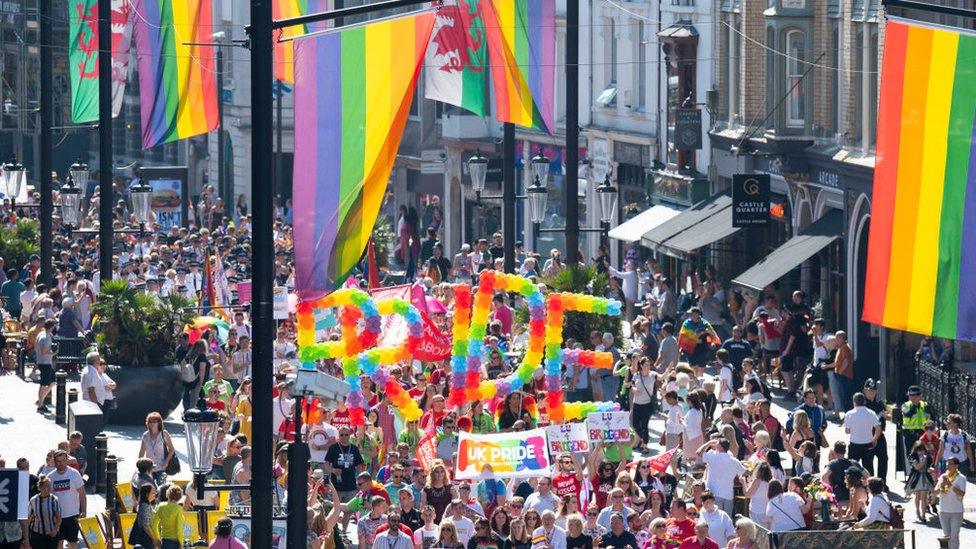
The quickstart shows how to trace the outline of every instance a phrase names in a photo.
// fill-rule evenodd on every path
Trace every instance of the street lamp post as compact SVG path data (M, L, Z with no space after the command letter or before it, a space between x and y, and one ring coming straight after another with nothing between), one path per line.
M23 165L18 162L15 159L9 163L4 164L0 169L0 176L2 176L3 188L6 195L10 198L11 204L11 211L15 213L15 206L16 198L25 184L26 180L26 171Z
M60 192L61 206L61 216L63 223L69 232L80 225L81 209L82 192L76 184L73 176L70 172L66 183L62 188Z
M76 162L69 167L69 173L80 191L81 197L83 200L87 198L87 189L90 178L90 170L88 165L84 163Z
M140 182L130 188L130 197L132 209L140 228L140 237L144 235L145 227L150 222L152 191L152 187L140 179Z
M205 497L207 476L213 465L213 458L217 443L220 417L216 411L207 409L205 401L200 397L197 407L184 411L183 417L189 466L194 478L194 484L196 489L194 510L198 511L198 521L204 529L200 532L205 536L209 528L206 522L206 512L210 506L201 503Z
M608 233L614 214L617 210L618 191L611 183L609 172L605 178L604 182L596 188L597 195L599 199L601 214L601 227L602 233L601 240L601 244L608 247Z
M514 177L514 124L505 123L506 136L504 142L504 152L503 156L504 166L503 194L499 196L486 196L482 194L485 188L489 160L481 154L479 149L467 162L471 185L476 194L479 203L483 200L499 200L503 201L504 268L505 272L514 273L516 268L514 248L515 238L515 201L523 199L531 199L531 195L516 195ZM544 155L538 154L530 160L532 174L537 182L545 190L550 162ZM543 202L542 212L544 216L545 206Z

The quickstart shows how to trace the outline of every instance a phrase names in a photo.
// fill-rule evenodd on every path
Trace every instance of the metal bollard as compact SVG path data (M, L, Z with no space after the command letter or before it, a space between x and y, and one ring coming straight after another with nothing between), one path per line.
M117 458L113 455L108 455L105 460L106 472L106 477L105 508L110 520L106 521L108 539L114 539L114 534L117 515L117 494L116 490L117 482Z
M114 511L117 504L117 495L116 491L117 481L117 458L113 455L108 455L105 461L106 471L106 476L105 481L106 485L105 498L105 506L107 510Z
M67 392L67 402L70 409L70 405L78 401L79 394L78 389L74 388L70 388Z
M64 426L66 423L66 412L67 408L66 401L66 384L67 372L59 371L55 373L56 390L55 419L56 424Z
M96 493L104 493L106 485L106 461L108 453L107 446L108 437L103 432L94 437L95 459L95 483Z

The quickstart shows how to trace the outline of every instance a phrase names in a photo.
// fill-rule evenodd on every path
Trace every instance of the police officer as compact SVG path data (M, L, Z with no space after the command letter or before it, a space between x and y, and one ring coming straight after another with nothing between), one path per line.
M911 449L914 444L923 433L925 422L933 418L926 402L921 397L921 388L916 385L911 385L907 392L908 399L900 408L902 418L901 425L901 432L904 445L901 449L902 454L907 456L907 452Z
M876 414L880 422L881 435L872 451L872 456L877 459L877 476L882 479L887 479L888 458L887 445L885 434L886 418L886 404L883 398L879 398L877 388L878 382L870 378L865 381L862 391L865 397L865 407L869 409Z

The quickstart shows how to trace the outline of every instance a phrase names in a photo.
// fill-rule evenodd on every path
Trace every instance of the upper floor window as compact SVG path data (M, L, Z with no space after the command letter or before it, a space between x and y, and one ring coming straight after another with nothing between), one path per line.
M788 56L786 60L786 86L789 91L787 106L787 126L794 127L803 127L805 123L806 113L803 76L805 68L806 53L805 32L798 30L791 30L786 33L785 48Z
M646 26L642 20L638 24L637 59L637 81L635 93L636 93L636 110L641 111L645 111L646 101L647 73L647 47Z

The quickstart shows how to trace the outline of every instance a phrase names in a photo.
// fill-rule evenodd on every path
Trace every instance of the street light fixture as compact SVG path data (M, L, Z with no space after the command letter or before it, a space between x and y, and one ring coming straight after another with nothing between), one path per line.
M80 191L81 198L85 198L87 195L87 189L90 178L90 173L89 166L86 164L76 162L69 167L69 173Z
M488 163L488 159L480 153L480 150L476 150L475 155L470 158L467 162L472 188L475 192L480 202L481 194L485 189Z
M21 190L26 183L26 171L23 165L15 161L2 165L2 175L3 189L5 193L11 200L11 209L13 210L14 204L17 196L19 196Z
M140 226L140 234L144 231L145 225L149 223L151 210L151 201L153 192L152 187L141 180L130 188L130 197L132 209L137 221Z
M603 183L595 189L598 194L601 210L601 222L608 226L612 222L617 206L618 191L611 183L609 174L607 174Z
M548 187L549 170L551 161L540 152L533 156L530 161L533 180L539 181L542 187Z
M67 182L61 189L60 193L61 205L61 215L63 223L69 229L80 226L80 220L82 192L75 182L73 172L70 173Z
M536 174L533 185L529 186L526 191L530 208L530 215L532 223L536 225L541 224L545 217L548 197L548 190L546 186L541 183L538 176Z
M203 500L207 474L211 471L214 452L217 444L218 430L220 423L220 415L214 410L208 410L202 399L198 406L203 409L193 408L184 412L183 419L186 436L189 467L193 473L196 487L198 500Z

